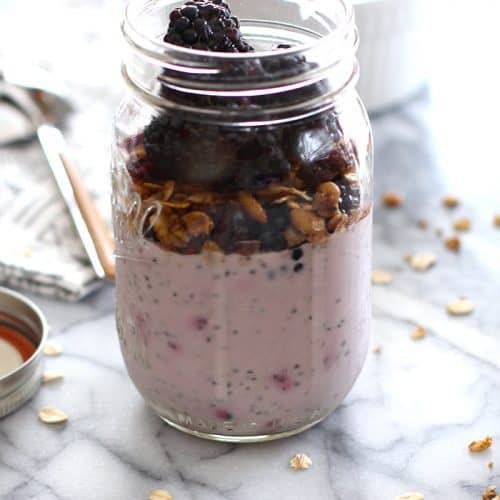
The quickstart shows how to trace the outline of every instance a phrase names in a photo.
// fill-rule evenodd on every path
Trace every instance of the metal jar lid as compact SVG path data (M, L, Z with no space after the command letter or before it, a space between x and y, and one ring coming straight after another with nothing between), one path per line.
M26 337L36 348L34 354L20 366L0 378L0 418L16 410L31 398L37 391L41 382L43 350L48 332L47 324L43 314L38 307L22 295L5 288L0 287L0 325L7 326Z

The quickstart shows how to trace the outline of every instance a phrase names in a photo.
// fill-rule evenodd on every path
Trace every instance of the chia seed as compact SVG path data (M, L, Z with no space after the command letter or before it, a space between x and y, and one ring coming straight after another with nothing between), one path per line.
M299 272L304 268L304 265L301 263L297 263L294 267L294 272L298 273Z
M292 259L296 261L300 260L303 256L303 251L301 248L297 248L292 251Z

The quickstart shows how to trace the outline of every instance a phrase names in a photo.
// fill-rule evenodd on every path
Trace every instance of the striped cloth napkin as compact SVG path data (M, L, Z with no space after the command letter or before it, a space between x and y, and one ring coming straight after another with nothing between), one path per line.
M83 248L39 146L36 141L32 144L0 149L0 284L34 292L42 295L70 301L78 300L102 285L96 277L87 259Z

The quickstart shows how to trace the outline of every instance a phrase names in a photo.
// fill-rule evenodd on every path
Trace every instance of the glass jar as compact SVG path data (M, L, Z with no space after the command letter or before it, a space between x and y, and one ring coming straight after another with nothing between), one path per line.
M171 11L179 2L131 0L122 28L129 47L122 74L130 90L117 111L113 152L113 211L116 245L117 329L128 372L142 396L158 415L177 429L205 438L238 442L262 441L293 435L321 421L342 402L361 370L368 349L371 316L370 293L372 185L372 139L367 115L354 87L359 73L356 58L357 37L351 5L343 0L307 1L268 0L264 2L232 1L232 12L241 18L241 30L255 52L230 53L196 50L163 42Z

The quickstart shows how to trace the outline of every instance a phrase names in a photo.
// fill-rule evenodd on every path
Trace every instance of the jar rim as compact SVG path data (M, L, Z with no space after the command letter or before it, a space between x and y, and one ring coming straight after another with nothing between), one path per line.
M230 53L190 49L161 41L168 22L168 12L181 4L183 0L129 0L122 26L123 35L130 48L122 66L122 73L125 83L141 98L156 107L196 115L197 120L211 120L228 121L239 126L263 122L280 122L310 115L333 105L334 96L354 84L360 72L355 54L358 44L358 33L355 25L353 5L348 0L266 0L273 7L268 15L262 5L241 3L245 0L233 0L236 4L240 1L242 31L247 40L259 47L273 46L275 50L258 50L247 53ZM275 46L286 42L292 47L276 50Z
M301 44L277 51L273 50L257 50L250 52L242 53L207 51L184 47L153 39L152 37L138 29L132 19L133 15L143 15L159 0L129 0L126 7L124 17L121 24L121 31L126 41L135 49L160 62L167 62L177 55L179 59L190 58L188 59L199 58L222 62L234 62L250 60L257 58L262 59L280 56L292 56L307 52L308 50L326 47L337 39L348 38L355 29L355 12L353 4L348 0L328 0L330 5L335 2L343 8L344 13L341 23L333 27L335 23L331 22L330 31L325 34L320 34L311 30L303 29L317 36L311 42ZM167 4L173 6L180 2L177 0L168 0ZM312 2L325 3L320 0L311 0ZM248 21L243 18L242 22ZM136 9L136 13L132 12Z

